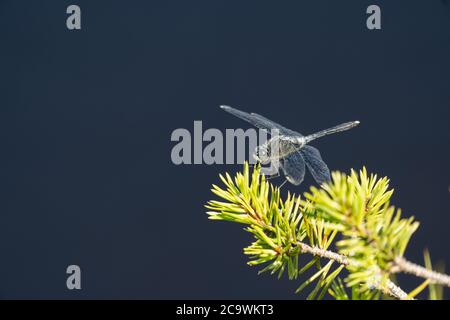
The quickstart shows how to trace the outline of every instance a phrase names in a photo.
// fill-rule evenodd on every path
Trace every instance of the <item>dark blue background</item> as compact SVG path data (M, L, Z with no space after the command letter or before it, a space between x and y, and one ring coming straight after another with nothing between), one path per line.
M239 170L239 166L175 166L170 162L171 132L180 127L192 129L194 120L203 120L204 128L249 127L218 108L223 103L265 115L304 134L356 118L362 122L359 128L315 142L331 168L346 171L366 165L370 171L389 176L396 191L394 201L407 216L414 215L422 223L407 252L407 258L422 263L422 248L429 247L433 258L450 263L448 246L450 163L448 120L450 112L450 8L441 0L353 1L32 1L0 0L0 131L1 135L0 268L0 298L299 298L293 294L298 283L257 274L257 269L248 267L242 249L251 239L240 226L208 221L203 204L212 197L209 189L219 172ZM82 31L70 31L65 27L67 5L75 3L82 7ZM382 7L382 31L368 31L365 25L367 6L375 3ZM65 268L72 263L82 267L82 291L67 291ZM300 193L313 183L309 176L302 186L285 188ZM405 289L413 289L420 281L403 279Z

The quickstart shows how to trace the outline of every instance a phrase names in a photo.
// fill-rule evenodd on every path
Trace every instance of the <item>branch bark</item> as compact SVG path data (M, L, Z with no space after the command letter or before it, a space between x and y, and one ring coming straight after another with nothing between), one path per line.
M335 261L340 264L347 266L351 264L350 260L346 256L327 250L316 247L313 247L305 243L301 242L297 242L296 244L300 249L302 253L307 253L324 258ZM414 300L405 292L401 288L391 281L389 280L386 287L382 286L377 287L377 289L388 295L401 300Z
M414 263L408 261L402 257L397 257L394 261L394 265L391 271L396 273L401 272L414 275L421 278L429 279L434 283L444 285L450 288L450 276L442 273L427 269L424 267Z

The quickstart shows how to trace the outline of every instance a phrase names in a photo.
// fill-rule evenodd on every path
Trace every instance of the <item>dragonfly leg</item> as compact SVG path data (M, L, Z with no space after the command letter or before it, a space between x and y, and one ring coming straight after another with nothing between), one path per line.
M269 174L265 174L266 181L276 178L280 176L280 173L278 172L276 173L271 175Z
M285 179L284 182L277 188L281 189L284 184L289 180Z
M265 167L261 167L261 173L265 175L266 179L266 180L280 176L280 172L279 168L278 163L272 163L271 162L270 167L263 166Z

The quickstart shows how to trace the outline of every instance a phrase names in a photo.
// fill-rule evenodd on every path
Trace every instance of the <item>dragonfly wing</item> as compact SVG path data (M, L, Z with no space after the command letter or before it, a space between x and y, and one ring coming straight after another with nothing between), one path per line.
M301 153L296 151L281 159L280 164L286 178L289 182L295 185L300 185L304 179L305 171L305 161Z
M221 106L222 109L231 114L248 122L258 128L267 131L269 134L272 129L279 129L279 134L284 135L288 135L301 136L301 134L292 130L286 128L260 115L253 113L249 113L227 106Z
M227 106L221 106L222 109L227 112L235 116L248 122L256 127L264 130L270 132L270 130L274 128L272 124L269 122L263 120L258 117L255 116L246 112Z
M330 172L327 166L322 159L319 150L309 145L305 145L300 151L304 158L307 166L313 177L319 185L323 183L323 182L327 182L331 180Z
M284 135L293 136L302 136L302 134L293 130L287 128L263 116L255 113L251 113L251 115L262 121L264 121L272 126L272 128L277 129L278 129L280 134Z

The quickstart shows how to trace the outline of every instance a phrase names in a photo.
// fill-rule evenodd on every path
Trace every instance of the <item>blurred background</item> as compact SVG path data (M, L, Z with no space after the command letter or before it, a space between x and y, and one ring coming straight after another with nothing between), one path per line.
M408 216L414 215L421 223L405 255L411 260L423 264L422 250L429 247L432 259L450 264L449 236L450 134L450 7L440 0L360 1L204 1L34 1L0 0L0 127L2 155L0 162L1 185L0 218L0 298L50 298L253 299L300 299L294 292L299 283L256 273L259 269L248 267L242 249L251 239L242 226L208 221L203 205L214 197L209 189L212 183L219 183L218 173L240 171L240 165L174 165L171 161L171 132L178 127L193 131L193 120L203 120L203 128L250 128L246 123L218 109L222 103L258 113L305 134L353 119L362 121L358 128L314 142L331 169L345 171L366 166L369 171L388 176L395 191L393 202ZM369 31L366 27L366 8L375 3L382 9L382 30ZM71 4L80 5L82 30L70 32L66 27L66 8ZM82 291L66 289L66 267L72 264L80 265ZM284 190L301 194L314 182L308 174L302 186L284 185ZM400 276L404 289L414 289L421 280Z

